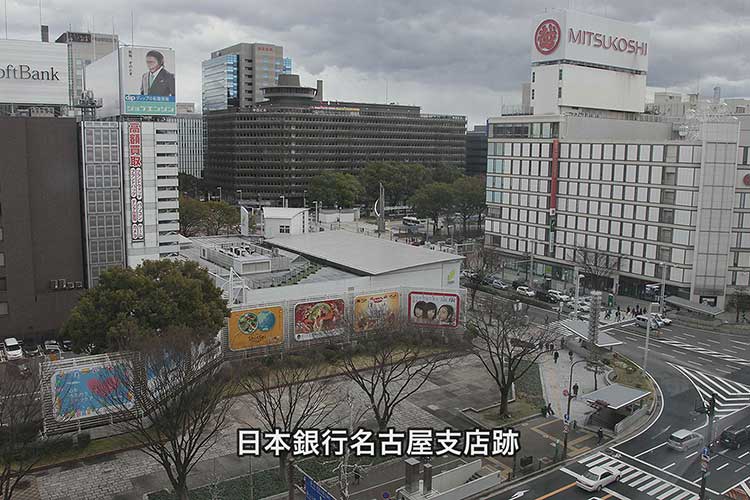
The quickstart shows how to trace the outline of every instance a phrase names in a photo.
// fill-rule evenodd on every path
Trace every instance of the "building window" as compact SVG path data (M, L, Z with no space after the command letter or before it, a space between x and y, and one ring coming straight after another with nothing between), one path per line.
M0 226L0 241L3 241L4 239L4 235L3 228L4 227Z
M5 265L5 256L4 252L0 252L0 267L4 267Z
M289 234L290 232L290 226L286 225L280 225L279 228L279 232L282 234Z
M532 72L532 77L531 82L534 83L535 83L535 72Z
M562 89L560 86L558 89L558 98L561 98L562 96Z
M0 316L7 316L8 314L8 303L6 302L0 302Z
M3 277L0 277L0 291L7 291L7 278Z
M661 193L661 203L664 204L674 205L675 203L676 192L673 190L662 190Z
M561 68L559 69L559 73L558 77L559 81L562 81L563 77L563 69Z
M672 209L668 209L662 208L661 210L660 208L660 213L659 222L669 224L674 224L674 210Z
M668 186L675 186L677 177L677 169L674 167L665 167L663 173L663 177L662 184Z
M531 99L534 100L535 98L535 89L532 89L531 92Z

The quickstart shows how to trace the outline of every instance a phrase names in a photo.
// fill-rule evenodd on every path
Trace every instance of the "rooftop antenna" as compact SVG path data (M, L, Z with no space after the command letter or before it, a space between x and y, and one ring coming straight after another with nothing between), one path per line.
M385 104L388 104L388 81L386 78L385 85Z
M116 51L118 47L115 41L115 25L114 16L112 16L112 39L113 51Z

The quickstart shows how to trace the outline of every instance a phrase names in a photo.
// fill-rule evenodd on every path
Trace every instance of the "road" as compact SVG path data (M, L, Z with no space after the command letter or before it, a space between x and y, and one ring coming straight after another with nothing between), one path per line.
M702 330L680 324L678 320L649 341L648 371L656 381L664 403L658 418L646 429L629 440L606 449L579 456L576 461L561 468L492 496L486 500L545 500L604 498L667 500L697 500L701 475L700 462L701 446L680 454L666 446L666 440L672 432L682 428L695 431L705 436L707 428L707 417L695 409L713 393L717 395L717 408L713 434L715 440L729 425L750 427L750 344L742 334L725 334ZM737 487L750 489L750 444L735 450L726 450L716 444L711 457L707 496L715 499ZM622 479L597 494L584 491L575 486L575 479L589 468L598 465L607 465L621 471ZM622 342L615 350L639 363L644 361L645 330L632 325L613 328L605 330Z

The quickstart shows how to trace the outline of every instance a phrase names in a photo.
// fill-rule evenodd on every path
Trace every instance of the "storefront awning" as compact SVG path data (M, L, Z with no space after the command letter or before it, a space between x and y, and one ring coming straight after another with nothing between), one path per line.
M677 307L681 309L685 309L694 312L711 316L716 316L722 313L722 309L704 304L697 303L689 301L689 300L674 296L668 296L663 300L669 304Z

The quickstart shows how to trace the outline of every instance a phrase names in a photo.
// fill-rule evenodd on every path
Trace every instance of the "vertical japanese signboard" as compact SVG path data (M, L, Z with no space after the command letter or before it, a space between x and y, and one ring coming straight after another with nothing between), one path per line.
M144 213L143 190L142 147L141 122L128 122L128 161L130 188L131 240L134 242L144 241Z

